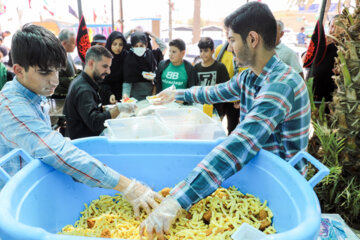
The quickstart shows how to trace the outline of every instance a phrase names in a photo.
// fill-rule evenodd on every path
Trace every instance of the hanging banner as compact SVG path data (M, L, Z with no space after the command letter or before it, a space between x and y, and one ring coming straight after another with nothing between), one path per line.
M322 61L325 55L326 51L326 39L324 31L323 25L318 22L320 21L317 21L317 23L311 38L311 40L305 56L303 67L307 68L311 67L311 65L315 60L315 64L320 64Z
M86 52L91 46L89 39L89 37L87 27L85 21L84 16L82 16L79 25L77 35L76 42L78 53L79 56L83 63L85 63L85 60Z

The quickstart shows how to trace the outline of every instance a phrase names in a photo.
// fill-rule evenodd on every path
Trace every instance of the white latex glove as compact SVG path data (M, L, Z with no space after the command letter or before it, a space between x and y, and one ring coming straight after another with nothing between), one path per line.
M134 210L134 214L137 219L139 218L140 208L144 209L149 215L150 213L150 207L154 209L158 206L158 204L155 200L155 199L162 200L163 198L161 195L151 190L149 187L142 184L134 179L133 179L129 185L123 192L125 199L129 201L132 205Z
M155 100L157 101L154 101L154 105L158 105L170 103L174 101L175 99L176 89L174 85L170 86L172 87L167 88L155 96L159 97L160 98Z
M137 107L135 103L116 103L117 106L121 114L122 113L124 112L129 113L134 113L134 115Z
M148 239L152 240L154 237L153 233L155 230L158 240L164 239L164 232L168 234L170 226L174 223L176 219L182 208L178 201L171 196L167 196L155 210L141 223L140 228L140 236L144 236L145 228L146 228L147 235Z

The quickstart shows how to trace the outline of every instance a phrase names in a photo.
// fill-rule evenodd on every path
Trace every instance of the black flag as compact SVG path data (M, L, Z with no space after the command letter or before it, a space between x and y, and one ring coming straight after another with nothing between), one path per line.
M326 51L326 39L323 26L318 20L317 23L311 38L311 40L308 48L306 54L304 61L304 68L310 68L314 60L316 65L321 63L325 55Z
M85 63L85 60L86 52L91 46L89 39L88 31L86 25L85 21L84 16L82 16L80 21L78 29L76 42L78 53L79 56L83 63Z

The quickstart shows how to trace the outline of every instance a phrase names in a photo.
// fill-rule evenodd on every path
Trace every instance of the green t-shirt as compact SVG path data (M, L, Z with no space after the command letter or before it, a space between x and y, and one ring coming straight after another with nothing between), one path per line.
M162 84L162 89L165 89L173 85L178 89L186 89L187 87L188 76L185 67L184 63L178 66L174 66L170 61L170 63L167 67L163 72L161 76Z

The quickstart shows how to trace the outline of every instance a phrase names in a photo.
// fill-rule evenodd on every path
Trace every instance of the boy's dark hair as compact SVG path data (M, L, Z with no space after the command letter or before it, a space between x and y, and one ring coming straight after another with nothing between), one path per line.
M244 42L250 31L255 31L262 37L264 41L264 45L265 49L270 50L275 49L277 28L276 21L271 11L267 5L256 1L250 2L243 5L231 14L225 18L224 22L225 26L232 29L234 33L240 34L243 41Z
M93 46L87 50L85 60L85 65L87 64L90 59L92 59L96 62L101 60L103 56L112 59L113 57L112 53L107 49L104 47L100 45L96 45L94 46Z
M208 49L212 50L214 49L214 41L209 37L203 37L205 38L201 38L198 44L199 49L206 49L210 48Z
M180 51L184 51L186 48L185 42L181 39L175 39L171 41L170 40L169 46L173 46L178 48Z
M101 34L97 34L93 37L93 41L91 42L91 46L93 46L97 44L98 43L106 43L106 39L107 40L105 36Z
M13 64L18 64L28 71L29 67L33 67L37 66L43 69L49 69L49 67L53 67L57 69L65 68L66 64L67 55L65 50L61 44L60 40L51 32L43 27L35 25L31 25L27 24L22 27L22 29L17 31L14 35L12 39L11 57L12 57Z

